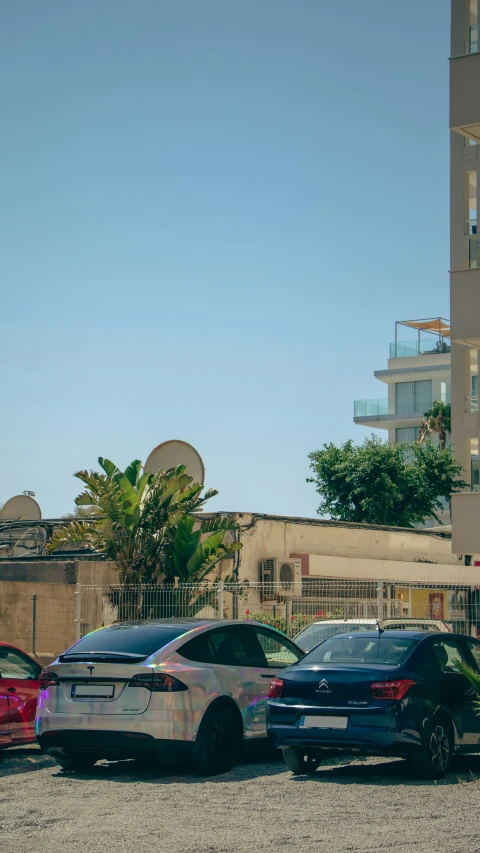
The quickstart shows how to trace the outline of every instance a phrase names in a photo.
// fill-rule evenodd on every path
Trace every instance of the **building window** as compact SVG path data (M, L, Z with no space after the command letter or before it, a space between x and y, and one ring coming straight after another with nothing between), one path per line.
M432 384L431 380L421 380L423 381L406 382L396 383L396 414L419 413L424 413L432 406Z
M407 443L411 444L417 441L419 436L419 427L396 428L396 443L399 444Z
M473 170L465 172L465 200L464 204L465 218L465 236L473 236L477 234L477 171Z
M464 145L466 147L472 147L477 145L477 142L474 140L468 137L463 137Z
M480 492L480 465L478 455L478 438L470 439L471 474L471 491L476 492Z
M478 0L466 0L467 24L466 53L477 53L480 49L478 11L479 13L479 4Z

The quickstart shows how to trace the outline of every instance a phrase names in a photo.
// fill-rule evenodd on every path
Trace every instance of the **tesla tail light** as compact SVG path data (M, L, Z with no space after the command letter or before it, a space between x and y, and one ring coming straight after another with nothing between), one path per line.
M49 687L59 685L59 679L58 675L54 672L43 670L40 676L39 681L39 690L45 690Z
M175 692L188 690L188 686L173 676L165 673L153 673L137 674L128 682L129 686L136 687L143 687L153 692Z
M268 691L268 698L280 698L282 694L283 686L283 681L278 678L273 678Z
M402 680L378 682L373 683L371 686L371 692L374 699L401 700L407 692L416 682L409 679L402 679Z

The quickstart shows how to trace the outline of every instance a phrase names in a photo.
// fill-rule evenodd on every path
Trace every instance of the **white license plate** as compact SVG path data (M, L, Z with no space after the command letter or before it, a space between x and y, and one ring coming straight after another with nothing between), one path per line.
M348 724L348 717L330 716L305 716L301 718L300 727L311 728L319 728L342 729L346 729Z
M114 694L114 685L99 685L82 684L78 685L73 685L71 692L72 698L112 698Z

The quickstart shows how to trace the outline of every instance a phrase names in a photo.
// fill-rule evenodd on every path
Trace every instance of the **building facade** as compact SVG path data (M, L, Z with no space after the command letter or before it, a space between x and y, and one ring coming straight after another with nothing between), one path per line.
M390 355L386 369L377 370L374 374L377 379L386 385L386 395L379 399L354 400L354 422L369 427L388 430L388 439L393 443L413 442L417 440L424 413L429 409L434 401L450 402L450 333L449 322L441 318L428 320L397 321L395 329L395 340L390 343Z
M478 408L478 352L480 348L480 233L478 229L478 174L480 165L480 41L479 0L452 0L451 11L450 106L451 151L450 172L451 185L450 226L451 363L452 377L452 441L456 456L465 469L465 478L469 484L470 490L452 497L452 548L455 553L480 553L480 486L478 454L480 431Z

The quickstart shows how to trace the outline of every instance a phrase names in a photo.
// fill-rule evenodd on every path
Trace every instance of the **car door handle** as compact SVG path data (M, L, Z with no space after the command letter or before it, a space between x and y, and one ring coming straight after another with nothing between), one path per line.
M7 687L7 692L12 693L16 693L16 688L12 686L11 687Z
M263 678L272 680L274 676L272 672L272 674L263 674L262 672L261 677Z

